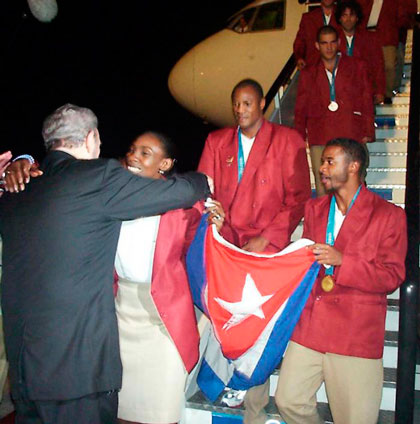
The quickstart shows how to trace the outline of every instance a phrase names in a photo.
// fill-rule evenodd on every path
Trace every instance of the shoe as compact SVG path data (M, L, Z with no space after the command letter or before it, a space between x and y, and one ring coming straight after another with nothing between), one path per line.
M227 387L226 391L221 400L221 404L227 406L231 408L237 408L241 406L243 404L245 395L246 394L246 390L236 390L228 388Z

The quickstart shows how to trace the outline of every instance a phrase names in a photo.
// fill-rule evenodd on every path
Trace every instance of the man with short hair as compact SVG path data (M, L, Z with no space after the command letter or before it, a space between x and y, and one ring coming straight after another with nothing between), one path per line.
M358 25L362 20L362 12L361 7L357 1L353 0L345 0L340 2L337 6L335 14L337 22L340 24L339 32L340 44L340 50L343 55L359 58L365 62L368 73L372 86L375 104L379 104L384 101L385 91L385 78L383 54L382 50L375 33L367 31Z
M293 46L294 56L299 70L302 70L306 66L315 64L319 58L319 53L315 46L318 29L325 25L330 25L336 28L338 28L334 12L335 10L335 0L321 0L320 7L303 14L301 20L299 28Z
M126 170L115 160L98 159L101 145L96 117L91 110L68 104L54 111L44 122L42 133L48 153L41 167L44 176L33 180L20 195L5 194L0 202L0 232L3 243L2 302L6 348L10 369L11 389L16 409L18 423L90 424L95 423L113 424L117 422L117 393L121 385L121 364L119 354L117 326L112 285L114 260L121 222L141 216L155 215L173 209L189 206L209 194L206 176L194 173L165 181L137 177Z
M298 91L295 108L295 127L308 141L317 194L319 196L325 193L319 177L319 167L322 150L328 140L338 137L345 137L354 139L361 143L374 142L374 113L372 89L365 63L357 58L339 54L339 41L337 32L332 26L323 26L318 32L316 47L320 53L320 60L314 65L303 69L299 78Z
M263 116L265 101L260 84L253 80L247 79L238 83L234 88L231 95L233 112L237 126L223 129L210 133L204 147L198 169L213 178L215 186L214 197L221 203L223 210L216 204L209 209L214 219L223 219L223 226L220 232L226 240L245 250L255 252L278 252L289 244L291 235L302 218L304 204L310 196L310 180L305 145L302 138L295 130L266 121ZM245 401L246 409L244 419L244 424L257 423L264 423L266 419L263 409L268 402L268 384L249 389Z
M334 423L376 424L382 395L383 375L383 366L382 362L387 304L386 294L393 292L403 281L405 274L405 258L407 247L406 218L403 209L388 202L367 189L362 181L367 157L364 147L352 139L334 139L327 143L322 155L321 179L329 195L308 201L305 207L303 236L316 242L310 248L322 267L303 312L293 334L281 366L275 399L281 415L287 424L319 424L323 423L317 412L316 392L324 381Z

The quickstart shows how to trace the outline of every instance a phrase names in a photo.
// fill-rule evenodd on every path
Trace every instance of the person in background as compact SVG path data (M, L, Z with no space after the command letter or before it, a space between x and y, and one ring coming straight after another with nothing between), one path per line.
M186 378L198 360L199 338L193 305L185 268L185 255L201 217L201 208L197 205L189 209L180 209L149 217L144 217L122 223L115 261L118 289L116 297L116 309L120 342L120 352L123 369L122 386L119 396L118 416L121 423L175 423L179 421L185 401L184 394ZM136 175L154 179L164 179L172 170L175 160L174 146L168 137L158 132L146 132L135 139L123 161L123 166Z
M293 46L294 56L299 70L302 70L306 66L315 64L319 58L319 51L315 48L315 44L318 30L323 26L328 25L338 28L335 16L335 0L321 0L320 8L315 9L302 15L300 25Z
M303 237L313 240L315 244L309 247L322 267L305 307L295 329L281 365L275 400L284 421L288 424L323 424L317 410L316 392L324 381L334 423L359 424L377 424L383 385L383 356L387 302L386 296L402 284L405 274L405 259L407 248L406 216L403 209L392 204L367 189L362 182L367 159L366 150L355 140L340 138L328 141L322 155L321 178L328 195L308 201L305 208Z
M246 79L239 82L233 89L231 95L233 114L237 125L210 133L205 143L199 164L198 170L212 177L215 185L214 196L218 201L208 208L211 218L221 216L224 220L220 233L226 240L247 251L258 252L278 252L290 243L291 236L301 219L305 202L310 196L310 183L305 144L301 136L293 129L265 121L263 114L265 102L262 88L259 83L251 79ZM263 408L269 402L269 380L264 385L254 387L248 391L245 397L245 407L244 424L265 423L267 418Z
M409 14L406 13L408 2L405 0L358 0L362 8L363 18L362 26L375 33L383 51L385 68L386 85L385 98L385 103L392 103L393 92L396 82L397 49L399 41L399 28L409 26Z
M320 59L317 64L303 69L299 78L297 98L295 108L295 127L303 137L307 138L309 145L313 172L318 197L326 193L320 179L319 172L320 160L323 149L327 141L336 137L345 137L352 138L363 144L374 141L374 113L372 89L372 85L369 79L365 63L359 59L339 54L339 42L337 30L330 26L323 26L318 32L316 47L320 54Z
M375 104L379 104L384 101L385 93L385 78L383 54L381 46L378 42L376 34L359 27L359 24L362 20L362 13L360 5L356 0L344 0L337 5L336 12L336 19L340 26L339 34L340 40L340 50L343 55L355 57L364 61L371 81Z

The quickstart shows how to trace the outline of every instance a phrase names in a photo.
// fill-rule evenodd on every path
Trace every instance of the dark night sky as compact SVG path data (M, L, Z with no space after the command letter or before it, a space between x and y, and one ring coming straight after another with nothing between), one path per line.
M183 54L201 40L222 28L230 15L248 3L248 1L204 0L197 2L161 2L145 0L58 0L59 13L54 21L48 24L38 22L30 13L25 0L3 0L0 15L0 129L1 151L11 149L15 155L26 152L41 158L44 153L40 132L43 119L57 107L67 102L89 107L98 115L102 142L102 156L109 157L122 155L135 135L147 129L161 130L171 136L179 147L179 168L183 170L195 167L206 136L214 127L205 124L177 105L170 95L167 86L167 79L170 69Z

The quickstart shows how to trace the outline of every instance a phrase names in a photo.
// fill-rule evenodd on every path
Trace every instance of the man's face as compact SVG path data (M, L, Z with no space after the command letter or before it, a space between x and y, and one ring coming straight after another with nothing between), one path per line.
M257 125L263 116L264 99L260 99L255 89L251 86L245 86L237 89L234 94L232 100L232 106L233 112L236 122L240 127L241 129L245 131Z
M337 37L335 33L330 33L326 34L321 34L318 42L316 42L316 47L319 51L322 59L326 60L330 60L335 58L337 54L339 44Z
M335 0L321 0L321 6L325 7L327 8L332 6Z
M340 18L340 23L345 31L349 32L353 32L358 22L358 18L356 14L351 9L347 8L346 8Z
M349 168L350 162L341 147L337 146L329 146L324 149L321 159L321 164L319 172L321 177L321 181L327 192L336 191L345 186L349 178Z

